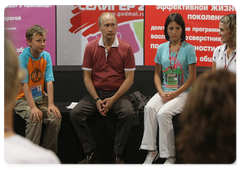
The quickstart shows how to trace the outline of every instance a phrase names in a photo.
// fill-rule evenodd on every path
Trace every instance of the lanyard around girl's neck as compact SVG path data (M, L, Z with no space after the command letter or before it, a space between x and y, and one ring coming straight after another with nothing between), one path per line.
M182 41L180 44L179 48L178 48L176 56L174 60L173 66L171 65L171 60L172 62L171 57L171 41L169 44L169 57L170 65L170 69L173 70L173 67L175 64L178 54L179 51L182 44Z
M227 54L225 54L225 63L224 70L227 70L230 64L235 57L236 53L235 51L235 53L231 59L228 63L228 66L226 63Z

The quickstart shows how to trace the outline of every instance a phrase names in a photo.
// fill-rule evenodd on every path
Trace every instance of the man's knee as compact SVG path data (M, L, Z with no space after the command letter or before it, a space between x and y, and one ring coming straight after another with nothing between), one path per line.
M76 110L72 109L74 110L71 110L69 114L71 122L77 122L75 121L80 122L78 121L82 122L86 120L86 117L81 114L80 111Z
M69 114L70 120L73 121L77 119L77 112L73 110L71 110Z
M121 117L127 119L133 119L135 113L132 107L123 107L121 110L120 118Z

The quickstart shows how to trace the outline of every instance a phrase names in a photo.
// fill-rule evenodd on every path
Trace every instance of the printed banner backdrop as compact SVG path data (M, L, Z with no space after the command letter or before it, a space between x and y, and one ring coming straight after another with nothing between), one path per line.
M145 65L155 65L154 59L157 51L158 46L166 41L164 34L164 27L167 16L171 13L177 12L181 14L185 22L186 32L186 41L191 44L195 46L197 59L197 66L204 67L212 67L212 57L214 49L221 44L221 39L219 35L219 21L222 16L233 13L236 13L235 7L228 5L155 5L157 6L150 5L145 7Z
M48 30L46 50L51 54L53 65L81 65L82 63L85 47L88 42L100 36L97 24L98 18L103 12L110 12L114 13L118 21L118 25L117 36L129 42L133 48L136 61L136 65L147 65L145 66L155 65L154 58L159 44L166 42L164 34L164 24L167 17L170 13L178 12L184 17L186 28L187 42L195 46L197 58L197 66L202 67L211 67L212 63L212 55L214 50L217 46L221 45L219 33L219 21L222 16L232 13L236 13L235 7L228 5L145 5L82 5L62 6L40 5L15 5L5 7L4 20L4 28L9 38L14 44L19 55L27 45L25 35L26 29L35 24L41 25ZM55 8L57 16L55 18ZM57 29L54 28L56 24Z
M8 6L5 8L4 19L4 29L7 36L12 42L14 45L18 54L21 54L24 48L27 47L27 41L25 37L25 34L27 29L35 24L38 24L42 26L46 29L48 30L46 46L45 51L49 52L51 56L53 66L54 64L55 66L55 53L56 49L55 44L55 6L47 5L14 5L12 6Z
M118 22L117 37L118 37L130 43L133 49L136 61L136 65L143 65L143 42L144 10L144 6L136 5L77 5L73 6L57 6L57 65L82 65L82 62L85 48L87 43L96 38L102 36L98 28L98 19L100 15L104 12L109 12L114 13L116 17Z

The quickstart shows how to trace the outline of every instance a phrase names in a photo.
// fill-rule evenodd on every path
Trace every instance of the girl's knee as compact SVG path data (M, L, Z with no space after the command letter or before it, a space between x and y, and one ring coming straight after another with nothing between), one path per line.
M164 109L160 109L158 113L157 114L157 119L160 120L172 119L172 113L168 110Z

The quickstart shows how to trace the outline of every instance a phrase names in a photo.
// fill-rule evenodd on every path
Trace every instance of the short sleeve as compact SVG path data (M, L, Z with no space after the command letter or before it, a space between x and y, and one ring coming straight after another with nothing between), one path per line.
M92 69L93 66L91 56L90 50L90 46L88 43L85 49L84 55L83 62L82 66L83 70L90 69Z
M28 75L29 75L27 67L29 59L29 57L24 54L26 53L21 53L18 58L19 59L19 63L21 68L26 71L26 75L24 79L23 78L22 83L28 83Z
M187 56L188 65L192 64L197 63L196 58L196 56L195 47L189 44L187 45L189 45L186 52Z
M129 44L127 51L127 53L124 65L124 69L127 70L135 70L135 59L133 51L131 46Z
M161 54L162 50L162 45L163 44L159 45L156 53L154 61L155 61L155 63L163 65L162 64L162 52Z
M212 58L215 63L217 60L218 55L219 56L220 47L222 46L218 46L214 51L213 54L213 58Z
M45 78L45 82L54 81L54 79L52 67L52 63L50 54L47 52L44 53L44 58L47 62L46 68L45 71L45 77L44 75Z

